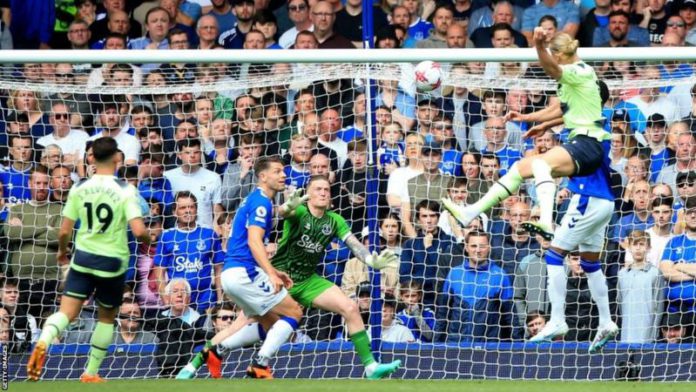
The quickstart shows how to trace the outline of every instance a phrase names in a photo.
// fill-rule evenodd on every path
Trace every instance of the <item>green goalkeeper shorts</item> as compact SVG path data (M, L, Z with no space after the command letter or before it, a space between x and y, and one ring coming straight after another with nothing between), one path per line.
M293 299L297 301L301 305L306 308L311 308L313 301L323 293L334 285L332 282L316 274L312 274L309 278L302 282L296 283L288 290Z

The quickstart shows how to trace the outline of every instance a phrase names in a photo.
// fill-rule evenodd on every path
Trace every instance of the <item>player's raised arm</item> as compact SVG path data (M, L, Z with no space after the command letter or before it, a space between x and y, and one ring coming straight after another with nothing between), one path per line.
M545 43L546 41L546 37L545 30L540 27L536 27L534 30L533 40L539 59L540 64L546 73L548 75L555 80L560 80L563 70L547 50Z
M305 203L309 197L309 195L302 196L303 190L301 189L296 189L291 195L286 202L279 207L278 211L280 216L284 218L294 215L295 210L301 205Z
M385 249L379 255L376 252L370 253L369 250L351 233L344 241L346 245L357 258L362 262L371 267L379 270L384 268L390 264L395 263L398 259L396 255L392 251Z

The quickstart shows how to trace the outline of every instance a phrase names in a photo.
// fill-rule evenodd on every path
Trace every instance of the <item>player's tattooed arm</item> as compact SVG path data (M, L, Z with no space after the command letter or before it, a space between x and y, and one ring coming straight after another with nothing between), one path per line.
M369 250L351 233L344 241L346 245L351 251L360 261L364 263L370 255Z

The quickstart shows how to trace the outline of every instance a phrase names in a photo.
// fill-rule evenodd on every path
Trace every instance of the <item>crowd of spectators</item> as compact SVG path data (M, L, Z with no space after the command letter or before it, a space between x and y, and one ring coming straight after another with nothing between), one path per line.
M519 157L543 153L566 139L562 129L550 130L532 141L521 138L534 124L506 120L507 112L532 113L558 99L550 92L512 88L491 90L447 85L430 95L416 94L412 84L396 79L379 81L374 113L368 113L364 84L352 79L320 80L301 86L248 87L247 91L200 88L257 73L304 72L312 67L283 64L255 67L236 64L196 64L194 55L178 64L23 64L5 73L28 84L26 89L5 89L0 100L1 261L3 278L0 290L0 337L19 353L35 341L44 317L56 308L66 267L55 262L61 208L72 186L93 173L90 143L101 136L115 137L121 153L117 175L137 187L154 246L133 245L127 292L118 317L117 343L158 343L157 356L163 374L170 374L187 361L191 348L233 321L237 309L224 298L219 280L231 220L243 199L254 189L253 163L258 156L280 154L286 163L287 192L304 187L312 175L328 175L332 183L333 206L366 243L370 180L376 181L381 246L400 254L400 263L382 271L384 340L406 342L522 341L540 331L549 312L543 254L550 244L523 231L520 223L538 218L540 208L556 208L559 222L572 195L560 179L556 206L538 206L532 183L463 229L438 203L444 196L462 204L475 202ZM604 110L607 131L611 132L616 206L602 257L614 312L621 322L621 342L637 343L693 341L696 294L696 87L676 81L674 86L614 88ZM162 0L154 1L94 0L0 1L2 49L192 49L207 50L356 48L362 45L362 0ZM535 26L571 34L584 46L681 46L696 44L696 0L679 0L513 1L453 0L385 0L373 6L377 48L504 48L528 46ZM367 321L370 307L368 271L338 240L329 247L320 272L354 298ZM598 323L578 254L567 256L569 341L589 341ZM594 64L600 78L609 81L667 81L693 75L693 65L674 62L655 64L613 61ZM539 65L522 63L473 63L445 64L449 74L541 78ZM304 329L293 338L297 341L333 339L342 336L340 318L310 308ZM39 86L53 83L92 87L141 87L146 93L100 95L44 92ZM96 319L88 307L61 338L64 343L86 342ZM376 162L371 166L367 116L375 114ZM173 93L149 92L150 87L191 86ZM277 236L266 245L270 255L276 251Z

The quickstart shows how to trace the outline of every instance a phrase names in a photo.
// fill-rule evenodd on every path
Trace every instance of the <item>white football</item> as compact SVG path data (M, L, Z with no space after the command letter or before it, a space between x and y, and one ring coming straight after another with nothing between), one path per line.
M441 86L442 72L441 67L439 63L431 61L421 61L415 68L415 77L416 87L419 92L431 92Z

